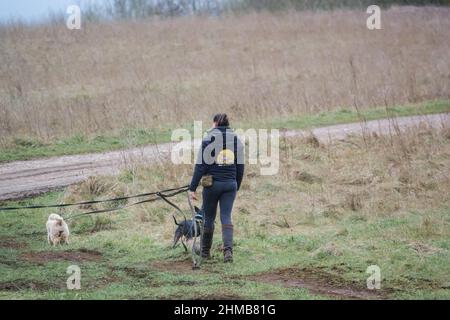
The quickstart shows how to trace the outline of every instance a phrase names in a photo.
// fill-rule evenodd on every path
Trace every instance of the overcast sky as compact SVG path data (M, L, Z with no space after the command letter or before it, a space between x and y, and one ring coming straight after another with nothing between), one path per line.
M101 2L101 0L0 0L0 21L4 22L12 18L15 19L21 19L29 22L38 21L46 17L50 11L57 12L61 11L65 12L67 7L72 4L82 5L88 2Z

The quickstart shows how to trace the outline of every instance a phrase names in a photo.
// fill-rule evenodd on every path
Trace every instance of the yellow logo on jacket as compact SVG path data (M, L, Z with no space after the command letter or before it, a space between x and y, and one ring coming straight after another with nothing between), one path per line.
M232 151L228 149L223 149L218 155L216 159L216 163L219 165L230 165L234 164L235 160L235 155Z

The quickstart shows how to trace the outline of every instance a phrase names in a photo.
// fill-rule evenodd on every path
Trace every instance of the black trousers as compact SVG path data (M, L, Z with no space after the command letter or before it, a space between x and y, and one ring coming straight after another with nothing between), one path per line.
M205 213L204 228L211 231L214 227L214 224L217 212L217 207L220 206L220 217L222 225L232 225L232 210L237 191L237 183L234 179L229 181L214 181L213 186L209 187L203 189L203 205Z

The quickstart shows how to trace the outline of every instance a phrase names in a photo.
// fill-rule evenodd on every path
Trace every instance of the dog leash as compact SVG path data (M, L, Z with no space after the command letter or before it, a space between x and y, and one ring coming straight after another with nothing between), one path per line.
M180 191L179 193L187 191L189 186L187 185L180 187L176 188L172 188L159 191L152 192L135 195L120 197L101 200L97 200L82 202L61 204L43 205L26 206L14 207L0 207L0 211L9 211L31 209L54 208L60 208L86 205L103 203L126 200L156 195L174 191Z
M201 224L200 229L201 227L200 234L200 241L199 248L200 254L196 254L197 232L197 228L196 213L193 205L192 204L190 195L187 193L188 202L192 213L192 218L194 229L194 234L191 253L192 253L192 260L193 262L192 269L199 269L202 261L201 253L201 249L203 232L203 222L199 223Z
M159 191L156 195L163 200L168 204L177 210L183 217L186 222L187 219L183 211L175 204L166 198L173 195L166 195L160 192ZM187 191L187 187L186 190L181 190L177 191L177 194Z
M197 238L196 236L198 232L197 228L197 224L196 213L190 197L188 191L187 193L188 203L192 213L193 229L193 239L191 251L193 264L192 269L199 269L202 261L201 254L196 254L196 248ZM168 199L167 200L168 195L165 195L161 193L156 194L167 203L174 208L183 215L185 222L187 219L184 213L180 208L180 207L175 204ZM200 250L201 250L203 230L203 223L200 223ZM181 190L176 193L181 193L188 190Z
M169 198L189 190L189 185L180 187L167 189L165 190L128 196L108 199L71 203L48 205L20 206L22 207L8 207L0 208L0 211L9 211L31 209L56 208L60 208L103 203L132 199L141 197L156 196L156 197L139 201L119 207L91 211L64 217L64 220L68 221L78 217L102 213L112 212L132 207L137 205L156 201L161 199L181 213L185 221L187 220L183 211L174 203L167 198ZM196 213L190 198L189 193L187 193L189 206L192 212L192 219L194 227L194 238L192 246L192 253L193 269L199 269L202 261L201 252L198 259L196 254L197 228ZM201 249L203 229L203 223L201 223L200 244L200 252Z
M169 194L163 194L160 192L157 193L158 197L153 198L139 201L134 203L119 207L107 209L97 210L78 214L70 216L66 218L63 219L68 220L70 220L77 217L96 214L100 213L111 212L120 210L124 209L137 205L145 203L153 202L158 200L163 199L167 202L171 202L166 199L166 198L175 196L181 193L186 191L185 189L181 189L181 190L176 191Z

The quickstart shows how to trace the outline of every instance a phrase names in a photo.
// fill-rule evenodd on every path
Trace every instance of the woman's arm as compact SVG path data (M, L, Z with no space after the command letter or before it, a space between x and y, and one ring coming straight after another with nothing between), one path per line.
M193 177L192 177L189 189L190 191L195 192L203 175L204 175L205 169L205 165L203 164L196 164L195 167Z
M197 159L194 170L193 177L192 177L189 189L190 191L195 192L199 184L202 177L206 172L206 164L204 161L203 156L203 152L205 147L205 143L206 142L202 141L202 145L200 149L198 154Z
M239 138L236 137L236 172L237 190L239 190L243 179L244 173L244 164L245 160L244 153L244 147L242 143Z
M236 167L236 172L237 190L239 190L240 189L241 183L243 179L244 171L244 164L237 164Z

